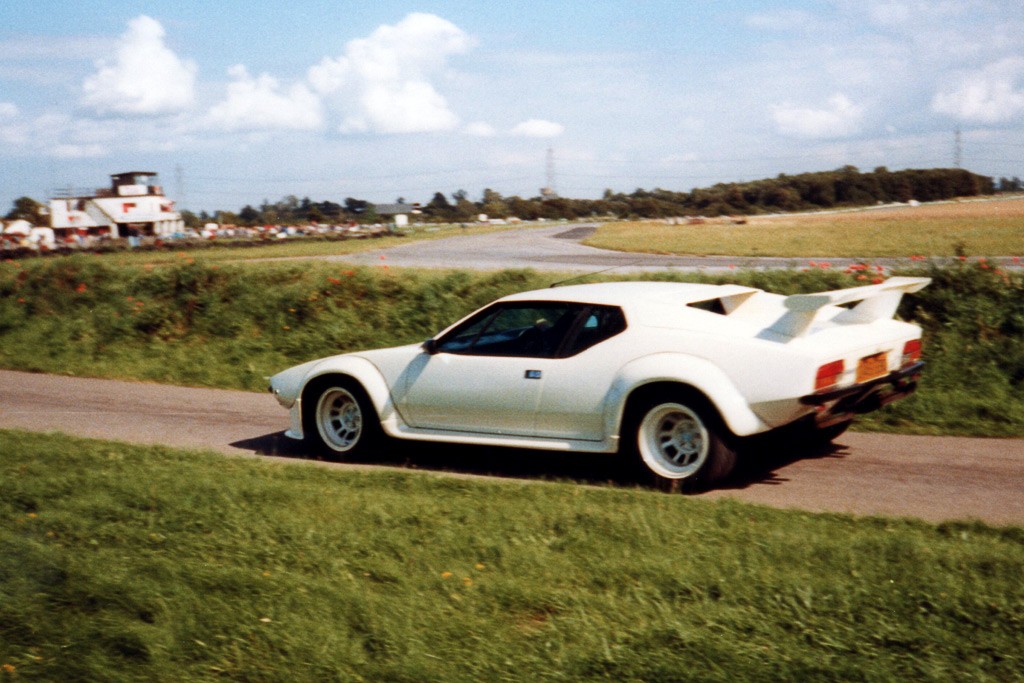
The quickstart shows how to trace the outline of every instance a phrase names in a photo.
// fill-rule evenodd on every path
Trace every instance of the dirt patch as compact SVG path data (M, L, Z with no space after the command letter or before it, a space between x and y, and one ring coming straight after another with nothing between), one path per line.
M596 232L596 227L583 226L575 228L553 235L554 238L572 240L581 240L591 236Z

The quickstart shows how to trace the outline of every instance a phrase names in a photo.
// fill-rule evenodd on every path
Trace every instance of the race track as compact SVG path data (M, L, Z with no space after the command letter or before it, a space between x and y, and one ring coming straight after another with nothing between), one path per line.
M815 259L776 257L690 256L617 252L580 244L596 227L589 224L560 224L552 227L515 229L479 235L456 235L442 239L411 242L384 250L325 257L302 257L371 265L425 268L460 268L478 270L530 268L543 271L574 272L590 273L607 269L615 269L622 273L656 270L707 271L728 271L734 269L800 268ZM907 259L875 258L870 262L887 268L910 263ZM835 267L841 268L864 259L821 258L817 261L827 260Z
M1024 525L1024 440L847 433L827 452L802 452L776 445L748 460L741 475L730 487L700 495L710 499L727 497L777 507L871 515L915 517L931 521L975 519L994 524ZM301 446L282 437L288 415L269 394L264 394L0 371L0 427L186 448L214 450L225 454L288 462L312 462ZM606 480L612 458L530 451L403 444L392 446L374 462L324 465L335 467L408 467L463 476L486 475L532 480L551 478L589 483Z

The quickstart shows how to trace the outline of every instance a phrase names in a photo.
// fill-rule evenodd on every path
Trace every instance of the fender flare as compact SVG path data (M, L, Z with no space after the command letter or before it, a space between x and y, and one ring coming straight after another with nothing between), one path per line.
M296 399L301 413L302 396L310 384L323 377L334 375L340 375L349 377L361 385L369 398L385 431L387 431L387 423L392 422L397 418L397 410L392 400L391 393L383 376L371 362L358 356L344 355L326 359L314 364L303 379L301 392Z
M633 360L622 368L611 386L605 410L606 433L613 435L620 434L626 406L631 395L637 390L656 383L671 383L689 386L703 394L717 409L726 425L736 436L747 436L771 429L751 409L747 401L726 374L711 362L701 358L684 354L666 352L653 354Z

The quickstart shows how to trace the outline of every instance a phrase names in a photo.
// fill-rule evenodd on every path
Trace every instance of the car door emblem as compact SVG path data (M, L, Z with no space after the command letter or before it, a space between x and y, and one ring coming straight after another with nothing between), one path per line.
M525 370L525 379L541 379L543 373L539 370Z

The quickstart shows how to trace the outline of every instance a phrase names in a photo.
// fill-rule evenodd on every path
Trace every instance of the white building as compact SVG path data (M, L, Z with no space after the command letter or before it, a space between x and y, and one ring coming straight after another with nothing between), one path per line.
M164 195L155 172L133 171L111 175L111 188L99 188L92 194L69 191L64 195L50 200L49 205L52 228L60 234L69 230L84 230L91 234L108 234L113 237L143 236L168 237L185 229L180 213L174 210L174 203Z

